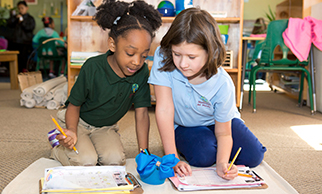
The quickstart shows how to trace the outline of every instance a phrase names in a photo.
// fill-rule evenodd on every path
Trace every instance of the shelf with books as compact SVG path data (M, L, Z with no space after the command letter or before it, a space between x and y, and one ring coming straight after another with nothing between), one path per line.
M68 8L67 11L68 35L67 39L68 45L68 94L75 82L75 78L79 73L82 66L81 64L76 64L71 62L72 56L72 52L82 52L86 53L91 52L98 52L105 53L108 49L107 43L108 35L108 31L103 31L92 18L94 16L74 16L72 15L77 8L84 0L68 0L67 4ZM93 3L97 6L101 4L102 0L97 0Z
M239 17L224 17L226 18L219 17L215 17L216 22L221 23L236 23L240 22L241 18ZM162 21L165 23L172 23L175 17L162 17Z
M70 63L72 51L83 52L91 52L98 51L104 53L108 50L107 42L109 30L104 31L97 25L92 16L72 16L73 12L77 9L77 6L81 4L84 0L68 0L68 18L67 18L69 34L68 35L68 91L70 91L75 81L75 76L77 76L82 65L74 65ZM206 10L212 13L224 11L227 15L227 17L214 17L219 25L220 24L229 25L228 40L226 47L227 50L231 50L234 52L231 56L232 61L228 69L226 66L225 70L229 73L232 78L236 88L236 103L239 107L241 78L241 56L243 20L243 14L244 0L237 0L227 1L221 0L214 2L201 2L201 0L197 0L193 3L200 4L201 8ZM163 24L157 32L150 49L149 55L153 56L155 50L159 45L162 38L165 34L173 21L175 17L162 17ZM96 7L100 5L103 0L93 1ZM151 0L144 0L148 3L152 4L156 2Z

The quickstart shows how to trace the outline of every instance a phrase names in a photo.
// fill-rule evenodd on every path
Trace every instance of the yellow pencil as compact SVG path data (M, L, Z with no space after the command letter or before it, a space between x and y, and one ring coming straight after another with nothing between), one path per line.
M51 116L52 119L59 131L66 137L67 137L67 136L62 129L55 119L55 118ZM78 152L76 148L75 147L74 145L73 149L78 155Z
M242 148L240 146L239 148L233 159L230 164L228 168L228 172L230 170L237 157L240 152Z
M247 174L238 173L238 176L240 176L251 177L249 178L254 177L252 175L248 174Z

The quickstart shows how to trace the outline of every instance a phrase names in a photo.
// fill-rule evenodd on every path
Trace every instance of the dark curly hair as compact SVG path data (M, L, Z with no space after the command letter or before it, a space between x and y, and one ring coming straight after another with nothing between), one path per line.
M168 31L161 41L161 48L160 52L163 54L164 58L163 62L166 64L158 70L163 71L172 71L176 68L173 62L172 51L172 45L178 45L184 42L195 44L200 46L207 51L208 55L207 61L198 73L191 77L195 77L199 75L205 76L208 79L217 73L217 68L221 66L225 59L226 52L225 47L222 41L220 32L217 24L214 18L206 11L199 8L191 8L181 11L176 17Z
M97 9L97 11L93 18L97 23L103 30L110 29L109 36L113 38L116 42L118 36L121 35L124 37L129 30L138 29L144 29L149 32L152 38L155 36L155 31L162 25L161 14L152 6L141 0L137 0L130 3L120 1L110 0L105 0Z
M46 17L48 16L44 17L43 16L42 20L44 27L49 27L50 24L52 24L53 20L51 17Z

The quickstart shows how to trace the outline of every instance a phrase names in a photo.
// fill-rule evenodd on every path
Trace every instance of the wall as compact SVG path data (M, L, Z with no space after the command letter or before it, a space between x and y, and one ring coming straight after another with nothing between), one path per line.
M315 69L315 73L316 99L316 105L317 111L322 112L322 76L321 78L322 72L322 67L321 63L322 59L322 51L318 49L314 46L313 52L314 60L313 58ZM318 4L313 5L310 11L311 11L311 16L317 19L322 20L322 12L321 14L322 7L322 3L318 3Z
M264 17L266 19L265 13L269 13L269 9L268 6L270 6L274 14L276 7L276 5L285 0L245 0L244 3L244 20L255 20L260 17Z

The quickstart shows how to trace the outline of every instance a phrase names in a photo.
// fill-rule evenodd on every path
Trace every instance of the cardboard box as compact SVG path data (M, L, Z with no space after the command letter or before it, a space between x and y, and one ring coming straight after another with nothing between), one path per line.
M41 83L43 82L42 75L40 71L36 71L38 72L33 72L19 73L18 76L18 80L21 91L25 90L24 89L36 84Z

